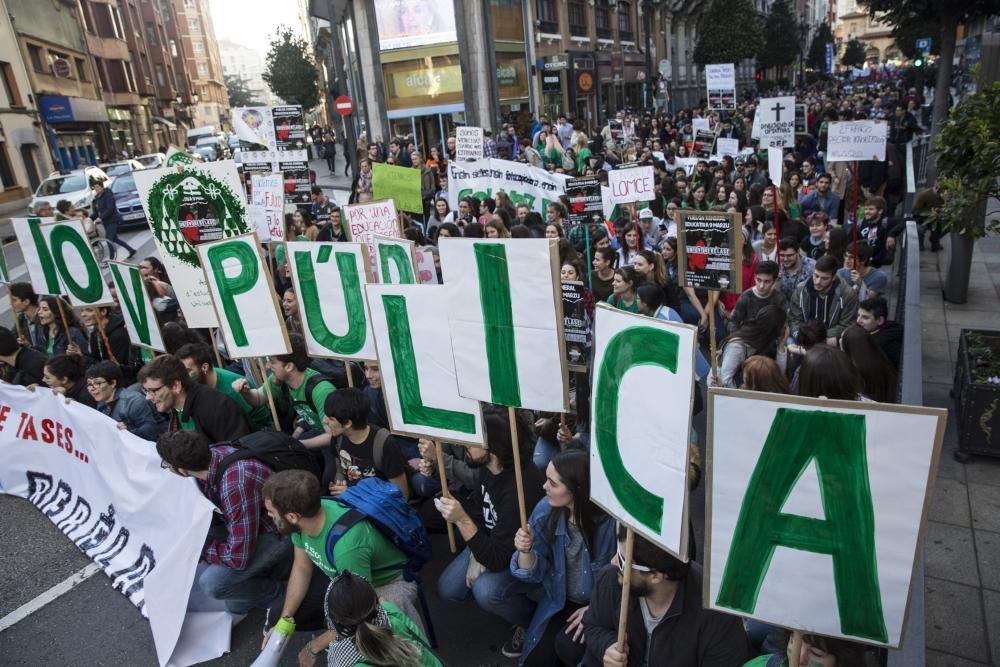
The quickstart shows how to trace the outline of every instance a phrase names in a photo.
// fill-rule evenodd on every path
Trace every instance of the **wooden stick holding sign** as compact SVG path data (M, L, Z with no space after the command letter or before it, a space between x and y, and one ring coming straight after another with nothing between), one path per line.
M64 328L64 332L67 339L67 344L73 344L73 340L64 308L63 297L57 294L54 297L56 301L60 318Z
M262 378L261 384L265 392L269 406L274 426L276 431L282 431L271 387L268 378L266 368L261 358L256 358L258 368Z
M712 384L719 384L717 353L716 330L716 314L719 292L716 290L709 290L708 295L709 321L709 332L710 354Z
M209 329L211 339L212 347L214 351L218 367L223 368L224 366L222 361L221 354L218 347L217 335L217 328L211 326Z
M440 483L443 497L450 499L453 497L448 486L444 457L440 442L435 440L433 443L435 450ZM453 554L457 552L456 541L454 531L454 527L452 523L446 522L447 531L450 550Z
M627 526L626 530L625 553L620 555L622 571L622 595L616 648L619 653L624 653L626 644L626 630L630 598L630 585L633 566L634 532L632 528Z
M796 666L800 664L800 657L803 640L802 632L795 630L791 632L786 652L787 658L787 664Z
M523 527L528 525L523 481L518 429L516 411L513 406L508 406L508 416L511 434L511 438L514 461L516 488L521 526Z

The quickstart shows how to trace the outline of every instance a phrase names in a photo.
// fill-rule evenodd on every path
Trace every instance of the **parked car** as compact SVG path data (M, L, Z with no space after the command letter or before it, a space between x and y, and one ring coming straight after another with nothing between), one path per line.
M153 153L139 156L135 159L142 164L145 168L150 169L159 168L163 166L166 160L166 155L163 153Z
M107 180L108 176L100 167L93 167L63 172L53 172L44 180L40 183L29 205L29 214L34 216L42 203L48 203L54 210L59 200L68 199L74 208L89 209L93 198L93 192L90 187L90 180Z
M120 229L127 229L133 227L142 227L146 225L147 221L139 193L132 174L129 173L116 178L110 188L115 197L116 205L122 220Z
M130 159L124 161L100 165L100 168L104 170L107 175L112 178L138 170L146 168L142 163L134 159Z
M215 161L218 156L218 150L213 140L208 140L204 143L198 142L200 143L188 149L190 152L199 156L206 162Z

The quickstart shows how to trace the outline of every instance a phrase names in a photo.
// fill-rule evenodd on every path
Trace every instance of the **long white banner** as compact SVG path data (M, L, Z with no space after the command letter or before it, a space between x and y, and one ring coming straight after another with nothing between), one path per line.
M540 213L544 220L547 206L565 192L566 176L550 172L521 163L498 159L487 158L481 160L466 162L451 161L448 166L449 186L449 207L456 211L461 197L472 196L480 198L495 197L496 192L505 191L515 204L526 203L532 211Z
M214 508L189 479L183 479L162 469L153 443L117 429L115 422L95 410L63 398L42 387L33 392L11 385L0 385L0 492L28 499L111 578L113 588L127 597L149 621L159 662L166 665L177 647L199 558Z

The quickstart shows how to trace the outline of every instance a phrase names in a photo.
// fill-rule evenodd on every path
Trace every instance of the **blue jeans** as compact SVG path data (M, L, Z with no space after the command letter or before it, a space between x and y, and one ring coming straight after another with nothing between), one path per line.
M534 465L544 474L548 464L556 454L560 453L560 446L543 439L539 437L534 448L533 459Z
M423 498L434 498L437 494L441 492L441 485L438 479L433 477L429 477L419 473L415 473L408 479L412 490L416 496Z
M204 570L198 580L199 585L206 595L225 602L228 612L235 614L244 614L255 608L267 608L283 591L282 581L288 578L293 558L293 550L290 540L275 534L264 534L258 536L254 552L244 570L237 570L212 563Z
M528 626L534 613L536 604L527 596L536 586L516 580L507 569L501 572L484 571L476 580L471 589L467 587L465 579L471 553L467 546L444 570L438 580L438 590L440 597L446 600L458 602L467 600L471 593L482 609L499 616L512 625L524 628Z

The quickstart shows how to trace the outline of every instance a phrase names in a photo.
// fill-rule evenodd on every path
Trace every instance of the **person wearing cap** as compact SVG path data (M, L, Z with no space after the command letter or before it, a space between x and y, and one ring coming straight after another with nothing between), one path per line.
M660 220L657 220L652 209L647 207L640 211L638 217L638 223L641 230L645 246L649 249L654 250L658 248L661 238Z

